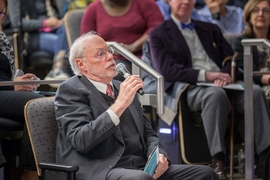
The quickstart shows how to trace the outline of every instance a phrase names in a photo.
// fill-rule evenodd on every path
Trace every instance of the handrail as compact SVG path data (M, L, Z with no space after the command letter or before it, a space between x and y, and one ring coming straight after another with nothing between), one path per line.
M248 180L253 180L254 178L254 119L253 98L253 75L261 75L262 73L254 72L253 71L253 57L252 46L261 45L265 46L266 48L270 48L270 43L268 40L264 39L243 39L241 42L244 47L244 86L245 90L244 92L245 104L244 108L245 114L245 166L246 164L245 171L245 179ZM263 73L266 74L267 74L267 72Z
M142 96L140 96L140 100L142 104L143 105L147 105L156 106L157 110L157 114L163 114L164 112L164 79L162 75L161 75L152 68L150 67L144 62L136 56L119 44L120 43L114 42L107 42L107 44L128 60L132 62L133 65L135 65L149 74L156 79L157 83L157 94L145 94Z
M40 85L55 84L59 84L63 82L64 81L66 80L25 80L23 81L0 81L0 86L7 86L22 85L33 85L37 84Z
M252 46L259 45L263 45L268 48L270 48L270 41L269 41L266 39L244 39L241 41L243 46Z

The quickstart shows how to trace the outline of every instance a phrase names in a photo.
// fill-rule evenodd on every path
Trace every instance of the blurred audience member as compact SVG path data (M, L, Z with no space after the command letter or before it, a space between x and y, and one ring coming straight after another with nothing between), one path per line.
M270 0L249 0L244 9L244 19L246 26L245 31L244 29L243 35L236 39L233 46L234 51L238 52L238 66L243 70L243 47L241 43L242 39L253 38L264 38L270 40ZM269 48L265 48L264 46L252 46L253 56L253 71L270 71L270 53ZM268 99L270 99L270 75L269 74L265 75L259 76L254 76L254 82L262 86Z
M157 6L153 0L124 0L120 1L110 0L98 0L95 2L90 4L87 8L82 19L81 28L81 35L94 29L99 34L107 41L112 41L120 43L122 46L140 58L142 54L142 44L147 40L149 32L156 26L160 24L164 19L160 11ZM131 71L131 62L127 60L123 57L118 54L117 53L114 57L117 63L121 62L125 64L128 70ZM122 81L124 79L119 75L115 78Z
M208 145L212 158L212 167L221 179L227 179L226 172L226 160L225 135L228 119L231 109L231 105L228 94L234 94L235 111L244 114L244 91L237 90L233 91L229 91L222 87L232 83L231 70L231 63L223 63L225 59L230 59L234 53L231 47L223 36L218 26L211 23L193 20L190 17L196 0L168 0L172 11L172 18L165 21L151 32L150 37L151 59L153 63L153 67L164 77L164 83L165 91L174 97L180 95L176 93L181 82L190 84L186 91L187 104L191 112L201 111L201 116L205 130ZM254 138L256 151L259 161L258 169L263 172L265 159L270 147L270 134L269 109L266 103L266 99L260 86L253 84L254 106ZM197 86L197 82L213 83L212 86ZM241 74L237 71L236 80L241 80Z
M244 58L244 52L243 47L241 43L242 39L255 38L262 38L270 40L270 0L249 0L246 4L244 8L244 19L246 26L245 30L243 31L243 35L236 39L234 42L233 48L235 52L238 52L238 58L237 65L243 72L244 66L243 62ZM253 71L270 71L270 53L269 48L262 46L252 46L253 62ZM270 74L259 76L254 76L253 79L255 83L261 85L264 91L269 103L270 95ZM269 154L268 156L268 160L263 161L259 158L256 170L257 177L260 178L264 177L264 179L268 179L270 174L269 175ZM263 167L267 163L268 168L263 171Z
M40 50L45 51L53 55L54 55L53 66L51 70L45 79L47 80L56 79L65 79L69 78L69 75L63 71L64 67L63 58L68 47L67 39L66 37L65 28L61 19L59 19L59 15L54 0L23 0L22 3L23 14L22 21L22 27L24 32L27 32L26 49L27 53L31 53ZM21 1L15 0L9 0L10 5L9 10L10 14L9 15L11 23L13 27L19 27L20 23L20 11Z
M239 7L227 5L225 4L229 1L227 0L204 0L204 1L206 5L202 8L197 11L197 12L204 20L204 21L213 23L218 25L221 29L223 34L241 34L244 28L243 14L243 10Z
M0 86L0 102L1 106L0 111L0 116L6 118L14 120L24 124L24 107L27 102L32 99L37 98L43 97L43 95L37 94L32 91L36 89L36 85L16 85L14 86ZM15 73L14 60L14 51L12 47L4 33L0 30L0 81L18 81L31 80L36 78L35 74L28 73L24 75L17 77L13 78ZM21 148L20 163L24 170L23 174L22 179L27 179L31 180L38 179L35 163L29 139L28 134L26 128L24 128L24 133ZM0 7L1 13L0 20L1 24L2 24L7 15L7 0L0 0ZM0 166L4 166L5 162L2 156L0 163Z

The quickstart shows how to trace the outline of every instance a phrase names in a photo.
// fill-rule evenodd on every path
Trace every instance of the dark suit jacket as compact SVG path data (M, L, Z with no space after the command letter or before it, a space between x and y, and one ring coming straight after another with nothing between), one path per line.
M124 151L125 147L123 138L119 126L115 126L106 110L110 107L109 106L103 96L85 76L74 76L60 85L57 91L55 100L56 118L58 123L59 131L57 142L57 150L56 161L60 163L75 165L79 165L79 170L76 175L77 179L85 180L89 179L94 180L104 180L109 170L117 163ZM136 97L128 108L137 127L141 141L146 160L155 146L159 144L159 140L156 134L152 128L147 118L143 114L142 108L139 101ZM119 93L120 81L113 81L114 87ZM161 153L167 156L166 152L161 147Z
M170 20L165 21L160 25L153 30L150 35L150 43L152 60L154 68L161 74L164 76L164 84L166 92L176 81L186 82L192 84L196 84L199 71L192 68L191 52L197 50L195 49L190 50L181 32L176 25L172 19L168 19ZM199 21L192 20L194 23L196 32L205 50L208 55L217 65L221 70L221 72L228 73L230 74L231 70L231 63L226 63L224 67L222 67L222 62L225 58L234 54L233 50L228 43L224 38L218 26L213 24Z

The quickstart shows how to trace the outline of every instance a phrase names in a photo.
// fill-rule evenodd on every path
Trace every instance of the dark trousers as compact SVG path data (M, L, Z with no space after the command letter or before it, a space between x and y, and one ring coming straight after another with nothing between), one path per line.
M218 180L218 178L216 174L213 170L213 169L207 166L201 165L171 165L169 168L158 180ZM141 170L128 169L120 168L116 168L109 171L109 172L106 178L106 180L116 180L114 179L123 180L153 180L153 178L148 174Z
M29 100L36 98L44 97L45 96L35 93L31 92L19 91L0 91L0 102L1 106L0 111L0 117L3 117L17 121L23 124L25 123L24 114L24 107ZM27 169L35 170L36 168L31 146L26 127L25 127L23 131L23 137L21 145L20 165ZM0 153L0 159L2 158Z

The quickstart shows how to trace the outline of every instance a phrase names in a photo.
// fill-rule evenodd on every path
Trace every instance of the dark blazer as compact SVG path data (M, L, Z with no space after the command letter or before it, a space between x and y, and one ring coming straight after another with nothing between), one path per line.
M241 44L242 39L247 39L248 37L243 35L235 39L233 45L233 50L236 52L238 52L237 63L239 68L243 71L244 67L244 49L242 43ZM258 47L254 46L252 47L253 59L253 71L259 71L264 62L264 61L267 56L268 55L264 52L260 53L257 48ZM257 84L262 85L261 80L262 76L261 75L259 76L255 75L257 76L253 76L253 79Z
M153 30L150 35L150 43L152 60L154 68L160 73L164 76L164 80L165 90L167 91L176 81L180 81L192 84L196 84L199 71L192 68L191 52L195 50L191 50L189 49L185 40L181 32L176 25L172 19L168 19L170 20L165 21L160 25ZM225 58L234 54L233 50L228 43L224 38L218 26L210 23L192 20L195 25L195 29L198 36L205 50L208 55L217 65L221 70L221 72L228 73L230 74L231 70L231 63L226 63L224 67L222 67L222 62Z
M117 163L124 151L125 147L123 138L119 126L115 126L106 110L110 107L101 93L95 87L85 76L74 76L60 85L55 98L56 118L58 123L59 131L57 142L56 161L60 163L75 165L79 165L79 170L76 175L77 179L81 180L85 180L89 179L94 180L104 180L109 170ZM144 116L140 101L136 98L128 108L137 127L146 160L155 146L159 144L159 140L154 130L152 129L148 119ZM113 80L114 87L119 93L120 81ZM164 149L160 147L161 153L168 157Z

